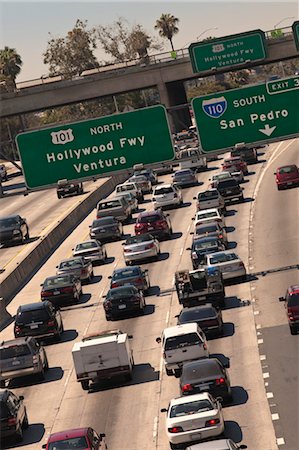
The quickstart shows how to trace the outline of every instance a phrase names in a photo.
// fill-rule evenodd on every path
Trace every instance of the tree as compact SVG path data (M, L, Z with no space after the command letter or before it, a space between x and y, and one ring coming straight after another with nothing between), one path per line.
M162 45L158 42L145 31L142 26L138 24L130 27L127 21L124 18L120 17L114 22L107 26L99 26L97 30L99 40L105 52L113 58L113 62L123 62L139 58L148 58L148 52L152 50L162 50Z
M158 30L159 34L162 38L167 38L170 42L170 46L171 44L172 51L174 51L173 41L172 40L174 35L178 33L179 32L179 28L177 26L179 22L179 19L170 14L162 14L160 18L156 20L156 24L155 24L154 28Z
M51 36L51 38L48 42L48 46L46 52L43 54L44 58L44 63L49 65L49 74L52 76L57 75L61 75L65 78L71 78L79 75L85 70L91 69L100 66L92 51L97 48L96 41L96 34L95 29L87 30L87 21L82 21L78 19L73 29L67 33L66 37L55 38Z
M0 50L0 81L6 82L8 86L14 87L15 89L16 85L15 81L17 76L21 71L22 61L20 55L16 51L16 49L10 48L6 46Z

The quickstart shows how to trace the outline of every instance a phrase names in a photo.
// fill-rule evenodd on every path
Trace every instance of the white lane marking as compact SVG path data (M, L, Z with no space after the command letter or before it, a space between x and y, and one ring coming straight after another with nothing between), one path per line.
M113 266L115 268L117 266L117 262L115 262Z
M275 397L274 396L272 392L267 392L266 395L268 399Z
M262 338L257 340L258 345L264 344L262 343L264 342Z
M169 313L170 315L169 311L167 311L166 316L165 322L168 323L169 317Z
M260 359L261 361L266 360L266 355L260 355Z
M276 441L278 446L283 445L285 445L285 441L283 437L279 437L281 438L277 438Z
M187 229L187 233L190 231L192 223L190 223Z
M182 247L180 251L180 256L182 256L184 248Z
M270 377L270 376L269 372L265 372L264 374L263 372L263 378L266 379Z
M154 419L153 432L153 437L155 438L157 435L158 422L158 418L157 415Z
M273 413L275 414L271 414L271 416L273 421L278 420L279 420L279 414L277 413Z
M67 376L65 381L64 386L68 386L67 385L69 381L69 379L72 373L72 369L70 370L69 371L69 372Z
M101 299L104 292L104 288L103 288L100 294L100 297Z
M255 312L254 310L254 315L259 315L260 312L257 310Z
M85 329L83 333L83 336L85 336L89 327L90 324L88 324Z
M164 362L163 357L161 357L159 369L160 375L160 378L162 373L163 368L163 364Z

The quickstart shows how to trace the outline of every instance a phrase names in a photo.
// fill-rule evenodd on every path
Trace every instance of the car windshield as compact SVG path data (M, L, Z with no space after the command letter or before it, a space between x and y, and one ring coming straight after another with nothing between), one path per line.
M63 276L58 276L54 278L50 278L46 279L43 285L43 288L54 288L60 286L65 286L71 284L71 279L69 276L65 275Z
M66 439L49 443L48 446L48 450L84 450L88 448L89 448L89 444L88 444L85 436L78 436L80 437L70 438Z
M118 289L119 288L113 289L108 291L107 296L106 298L111 300L112 299L119 299L125 297L129 297L134 295L138 292L136 288L133 286L125 286L124 288Z
M195 333L191 333L175 336L170 337L166 339L165 346L165 350L172 350L188 346L201 344L202 342L198 334L194 332Z
M185 403L172 406L170 413L171 418L184 416L186 415L190 415L203 412L206 411L213 410L214 408L211 402L207 399L202 399L204 400L199 400Z
M174 189L170 186L168 187L160 187L156 189L155 190L154 195L162 195L172 193L174 193Z
M125 244L128 245L142 243L151 241L154 239L152 235L147 234L143 234L145 235L132 236L127 239Z
M99 226L113 225L117 222L116 221L115 219L111 217L106 217L108 218L104 218L98 219L93 221L92 226L92 228L101 227Z
M293 294L289 296L288 301L288 306L299 306L299 293L295 293L297 294Z
M140 269L136 267L137 268L131 268L120 270L114 273L112 278L114 279L112 280L119 280L131 277L136 277L141 276Z
M6 360L7 359L20 357L30 355L31 353L29 347L26 345L12 345L12 346L0 348L0 361Z
M20 324L21 323L25 323L23 324L40 321L44 321L48 320L50 316L49 315L48 310L44 308L40 309L20 311L17 315L15 321Z
M4 229L5 228L18 224L18 218L16 217L12 217L10 218L4 218L0 219L0 228Z
M218 253L220 254L210 256L210 264L215 264L228 262L239 259L238 258L236 254L232 253Z
M212 308L200 308L193 310L189 309L185 311L182 311L182 312L179 317L180 323L191 322L195 321L196 322L200 320L204 320L208 318L213 318L217 315L216 314L215 310Z
M68 269L81 268L83 265L82 261L78 259L74 260L62 261L59 266L59 269Z
M121 205L119 200L112 200L104 203L100 203L98 206L98 210L102 210L114 208L120 207Z
M84 242L77 245L76 246L75 251L79 251L83 250L94 249L98 248L98 244L95 242L90 241L88 242Z
M284 174L293 173L297 171L296 167L294 166L287 166L289 167L284 167L279 169L279 174Z
M151 215L147 215L139 217L137 220L138 223L151 223L155 222L159 220L163 220L163 218L157 214L153 214Z

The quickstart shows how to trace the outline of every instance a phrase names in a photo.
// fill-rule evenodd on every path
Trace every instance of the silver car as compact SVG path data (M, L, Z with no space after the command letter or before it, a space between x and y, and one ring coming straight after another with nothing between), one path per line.
M203 265L209 267L218 267L222 274L224 280L235 278L239 278L246 279L246 270L245 266L243 262L236 253L231 251L227 250L225 251L217 252L210 254L205 255Z
M75 257L80 256L84 257L84 259L92 262L104 262L107 258L107 252L105 246L101 244L101 242L95 239L91 240L85 241L76 245L77 246L73 249L72 249L74 258Z
M132 175L134 176L130 177L128 181L136 183L136 184L141 190L143 194L150 193L152 192L152 185L150 181L148 180L146 176L142 175Z
M235 443L230 439L221 439L219 440L215 440L202 443L195 444L187 447L186 450L236 450L247 449L247 445L243 444L239 445Z
M68 273L73 275L81 279L81 281L86 280L91 281L94 275L93 269L91 261L87 260L81 256L71 258L62 260L58 266L56 266L57 270L57 275Z
M137 197L134 193L129 191L124 191L126 192L120 192L116 194L115 193L115 197L120 198L124 198L127 203L131 206L131 210L132 212L136 212L138 209L138 201Z
M160 253L160 246L158 240L149 234L144 234L136 236L132 236L127 239L125 243L121 244L124 246L123 252L124 258L126 265L131 265L134 261L138 261L150 258L157 258Z

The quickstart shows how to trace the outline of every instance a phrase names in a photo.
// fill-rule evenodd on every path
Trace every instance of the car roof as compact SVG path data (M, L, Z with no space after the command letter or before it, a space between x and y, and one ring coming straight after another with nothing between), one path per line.
M67 258L60 261L60 264L64 262L66 262L74 260L79 260L83 261L85 259L81 256L75 256L73 257Z
M161 188L166 188L164 187L168 188L171 187L169 188L173 188L173 185L169 183L164 183L166 184L162 184L156 187L155 186L155 190L157 190Z
M88 431L88 428L75 428L77 429L72 429L59 432L51 434L48 439L48 443L53 442L58 440L62 440L68 438L73 438L81 436L86 435Z
M150 211L145 211L140 213L138 217L145 217L155 215L161 215L162 213L161 211L157 210L154 210Z
M239 259L240 259L238 255L233 251L229 250L222 250L224 251L215 252L207 255L207 257L211 257L214 258L221 254L233 254Z
M195 444L187 447L188 449L193 450L228 450L230 449L229 445L230 441L230 439L222 439L218 440L208 441L207 442Z
M74 245L77 246L82 244L91 243L98 243L100 242L96 239L91 239L87 240L80 242Z
M180 325L169 327L163 330L163 332L165 339L176 336L182 335L187 333L196 332L198 331L198 325L194 322L192 323L188 323Z
M212 358L208 357L210 358L204 358L191 361L185 362L183 366L183 370L186 369L184 370L190 369L190 368L194 370L198 369L200 372L200 367L206 366L210 366L211 368L215 367L219 367L219 364L221 367L221 362L216 358Z
M206 400L206 399L210 400L210 396L209 393L205 392L202 392L204 393L190 395L181 397L175 398L170 401L171 406L177 405L180 404L184 404L190 402L190 403L197 400Z
M181 314L188 311L189 312L200 310L210 309L211 308L215 309L212 304L213 303L207 303L203 305L200 305L192 307L186 307L182 309L180 314Z
M69 278L73 277L73 275L68 273L64 273L66 274L61 274L48 277L45 278L44 282L48 280L51 280L63 277L69 277Z
M199 215L204 214L208 212L217 212L219 215L219 211L218 208L209 208L207 209L198 211L196 214L198 215L196 216L201 216Z

